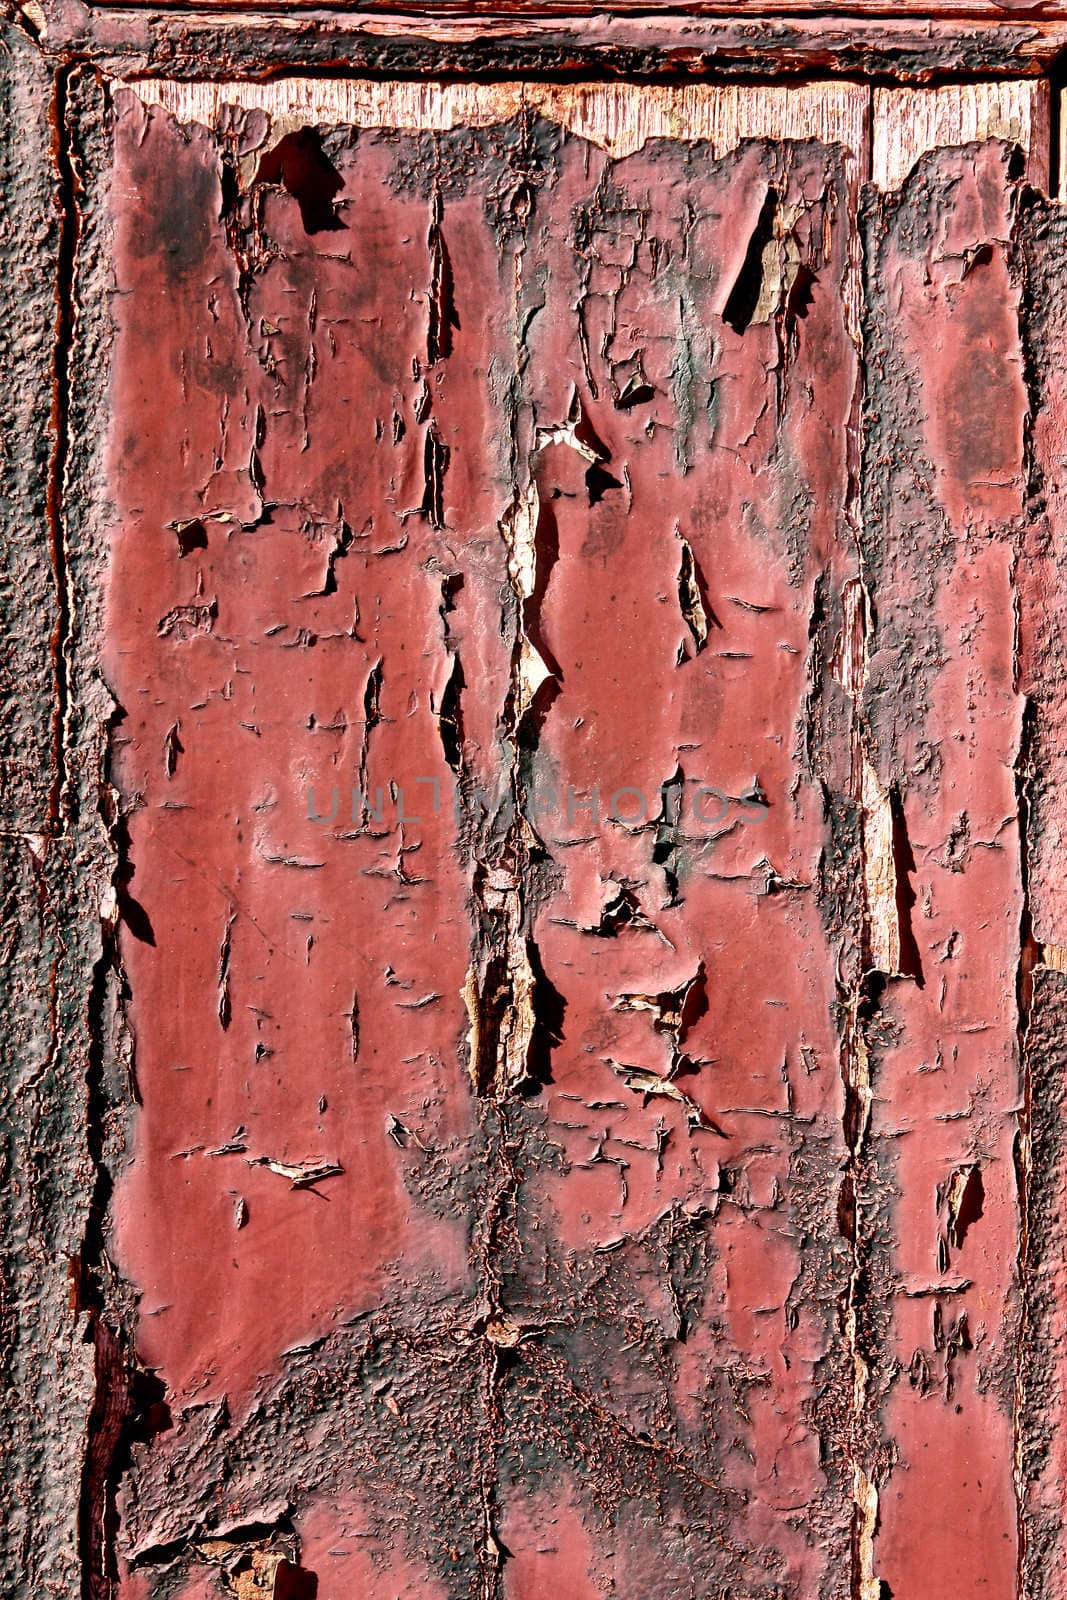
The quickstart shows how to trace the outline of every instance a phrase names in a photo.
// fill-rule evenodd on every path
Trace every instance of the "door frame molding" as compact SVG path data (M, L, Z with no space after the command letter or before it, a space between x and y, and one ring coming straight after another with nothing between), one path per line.
M752 0L699 0L680 8L623 0L607 12L581 0L569 5L538 4L536 0L470 0L462 6L447 0L398 7L393 0L363 0L359 7L319 7L292 0L283 9L226 0L200 6L97 3L84 0L8 0L9 16L47 56L59 62L89 61L114 76L255 77L300 70L388 78L616 78L658 81L728 78L759 80L847 75L887 82L924 84L998 77L1056 76L1067 57L1067 2L999 5L989 0L946 0L940 9L867 0L818 8L806 0L761 7Z

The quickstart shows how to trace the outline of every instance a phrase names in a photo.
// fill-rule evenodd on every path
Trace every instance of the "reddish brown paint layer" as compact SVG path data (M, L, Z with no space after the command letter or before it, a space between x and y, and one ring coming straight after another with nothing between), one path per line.
M565 1299L568 1264L618 1250L617 1277L633 1276L635 1347L569 1357L569 1380L624 1428L677 1451L677 1466L726 1491L725 1539L743 1553L734 1581L745 1587L776 1578L798 1594L834 1584L836 1528L821 1507L827 1489L816 1413L844 1378L831 1298L845 1283L845 1245L832 1245L839 1169L844 1156L831 955L818 907L818 882L827 826L817 775L802 758L815 587L823 583L831 607L848 567L846 430L857 372L841 292L848 276L849 192L836 157L818 149L787 154L752 146L714 167L661 147L612 167L572 144L557 187L576 224L578 250L559 228L545 248L550 299L531 327L529 387L538 417L564 419L575 387L615 485L590 505L583 457L559 444L539 457L538 481L549 510L552 559L538 620L558 678L533 759L546 784L583 796L586 808L538 822L558 875L535 926L546 974L565 1000L564 1037L544 1099L545 1135L562 1153L562 1167L526 1175L527 1234L513 1289L534 1319L540 1294ZM761 271L751 245L774 214L789 221L804 277L771 320L760 320ZM683 1582L695 1550L679 1531L664 1531L649 1552L634 1535L609 1566L623 1589ZM707 1233L706 1280L680 1305L667 1262L685 1232ZM628 1067L670 1076L705 1121L670 1099L643 1096ZM617 404L640 361L641 402ZM677 1347L662 1365L652 1353L664 1337ZM822 1544L808 1539L804 1520L821 1524ZM737 1451L723 1436L736 1427L747 1442ZM684 1007L681 1027L670 1028L669 1005ZM602 820L587 809L595 786ZM808 1298L817 1277L827 1300Z
M404 786L410 811L427 811L415 779L449 780L430 699L447 681L438 563L449 556L432 531L415 544L404 519L423 497L418 450L376 445L376 424L391 431L395 414L413 428L410 359L424 344L425 207L388 195L373 168L349 197L361 220L341 254L332 231L305 238L294 202L272 199L265 222L283 250L294 236L290 271L254 281L243 314L236 293L238 265L217 218L222 206L218 160L205 134L183 141L130 108L118 148L114 190L138 197L117 215L118 288L113 469L123 497L109 600L109 677L125 715L117 736L119 785L135 802L129 821L132 900L124 956L140 1022L137 1155L116 1209L116 1245L141 1292L142 1354L177 1394L249 1393L283 1348L384 1297L391 1276L432 1301L467 1292L466 1225L445 1191L442 1216L415 1224L390 1118L433 1147L443 1175L472 1130L472 1111L457 1058L468 921L448 810L405 828L352 825L351 791ZM264 1161L338 1164L341 1175L297 1192ZM331 784L344 794L339 837L307 820L309 788L326 814ZM389 285L379 339L365 337L367 300ZM169 215L181 220L171 249Z
M122 493L109 586L107 675L123 711L115 774L129 809L125 957L143 1104L115 1210L115 1253L140 1292L138 1353L165 1381L176 1429L153 1448L180 1460L186 1407L226 1395L234 1429L292 1347L370 1312L424 1340L436 1326L514 1353L512 1378L492 1355L481 1458L486 1571L536 1483L571 1477L577 1528L618 1527L612 1570L641 1582L650 1554L675 1574L710 1563L754 1595L768 1582L839 1592L849 1512L841 1435L849 1378L833 1296L844 1288L849 1252L832 1241L843 1144L831 950L818 907L826 825L819 775L841 759L804 756L815 590L830 609L846 572L847 431L857 371L844 308L852 202L838 154L753 147L717 163L662 144L622 162L547 127L427 140L374 135L337 149L337 222L270 188L228 230L217 143L128 100L120 108L113 197L118 291L111 472ZM484 1179L460 997L471 962L479 1029L488 1038L499 1006L520 1014L522 962L532 962L534 1029L517 1098L489 1040ZM330 787L383 789L384 819L308 821L307 785L325 811ZM142 1559L179 1538L182 1513L141 1498L126 1547ZM646 822L581 819L578 796L596 787L603 813L635 789ZM516 515L531 484L539 501L526 581ZM342 1169L298 1190L264 1161ZM636 1450L633 1509L608 1511L621 1465ZM228 1520L262 1521L249 1481L228 1496ZM654 1509L663 1495L711 1531L684 1533ZM572 1432L591 1430L590 1478L570 1467ZM548 678L531 704L521 686L532 651ZM509 906L527 929L514 953Z
M1016 984L1024 904L1016 784L1023 711L1016 680L1015 540L1024 508L1027 401L1019 332L1020 306L1007 248L1017 199L1003 145L927 156L898 197L887 200L873 231L872 307L879 322L871 400L889 492L872 494L866 534L875 567L877 623L871 642L868 712L879 776L900 795L897 856L906 876L913 979L886 992L877 1034L869 1155L871 1195L888 1197L887 1257L872 1280L872 1317L881 1317L886 1341L874 1382L888 1450L874 1569L895 1593L1015 1593L1017 1558L1012 1355L1018 1336L1020 1197L1015 1155L1021 1095Z

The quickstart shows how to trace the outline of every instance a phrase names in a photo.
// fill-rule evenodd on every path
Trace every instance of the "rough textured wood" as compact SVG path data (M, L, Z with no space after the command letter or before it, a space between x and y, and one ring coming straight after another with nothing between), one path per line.
M1067 19L1067 5L1061 0L942 0L934 7L925 0L901 0L894 6L883 0L803 0L775 0L770 6L759 0L692 0L682 9L675 0L617 0L610 9L613 15L659 11L697 18L739 15L760 18L795 15L863 17L911 13L924 19L958 15L971 19L1000 23L1012 18ZM520 19L545 17L579 18L603 11L597 0L469 0L426 0L420 5L407 0L354 0L354 7L369 14L419 16L433 24L440 18ZM237 11L245 8L249 0L204 0L204 6ZM41 0L28 0L23 9L32 16L35 10L43 11ZM304 4L315 6L315 0L295 0L294 10ZM333 9L345 9L342 0Z
M0 508L4 517L0 587L7 622L0 675L0 828L28 835L55 832L59 825L62 778L63 692L61 558L57 567L58 518L57 475L61 468L55 420L54 350L57 331L57 272L60 220L56 182L50 156L54 110L51 76L36 53L15 36L9 36L14 56L3 80L6 112L0 245L3 253L5 301L0 327L0 351L6 376L2 425L5 447L0 463ZM21 159L15 144L19 127L26 132L25 158Z
M803 140L842 145L856 164L865 148L868 95L858 84L773 86L759 90L735 85L658 88L613 84L450 84L341 82L311 78L289 78L264 84L220 81L189 83L164 79L136 80L124 85L147 106L159 106L180 122L215 127L225 106L263 113L267 119L265 138L277 138L306 124L433 132L487 128L526 115L542 117L616 158L635 154L651 140L676 139L701 143L716 160L748 140ZM1015 141L1028 145L1031 87L1019 85L1014 131Z
M1061 599L1064 531L1062 464L1067 398L1063 372L1065 220L1061 205L1030 196L1015 230L1015 262L1024 309L1024 366L1029 402L1026 454L1027 516L1018 545L1019 633L1018 689L1026 701L1018 782L1027 849L1026 899L1019 990L1024 1066L1019 1165L1024 1178L1023 1313L1017 1420L1024 1592L1038 1600L1056 1600L1064 1594L1065 1546L1062 1497L1067 1393L1063 1332L1067 1287L1064 1270L1064 1138L1063 983L1065 937L1063 773L1067 703L1063 684L1064 614Z
M0 330L5 375L0 462L4 639L0 758L3 775L3 824L0 836L4 994L0 1143L0 1360L3 1376L0 1423L4 1484L0 1569L7 1594L68 1596L80 1592L85 1536L83 1504L87 1436L95 1397L95 1311L87 1281L98 1256L94 1218L101 1175L97 1167L111 1094L107 1065L95 1045L91 1022L101 948L100 911L113 862L96 806L106 725L98 686L82 678L72 654L80 629L71 608L66 514L60 490L69 460L67 386L71 325L68 173L58 157L64 140L65 90L17 32L6 30L0 76L0 238L4 304Z
M757 93L738 85L698 85L664 88L611 84L451 84L348 82L292 77L265 83L140 78L126 84L148 106L159 106L181 122L215 126L225 106L264 113L275 139L306 124L446 131L462 127L488 128L524 113L540 115L618 157L638 152L651 139L679 137L705 142L717 158L750 137L841 143L858 164L866 161L866 124L871 123L871 179L879 189L898 189L924 153L935 149L1001 140L1022 152L1030 183L1047 187L1049 176L1049 91L1046 84L1021 81L987 82L927 89L874 89L869 107L867 91L854 84L770 86Z
M1001 139L1026 154L1026 174L1033 185L1048 189L1050 148L1049 93L1047 83L1001 82L947 85L936 89L874 89L871 178L879 189L898 189L925 151Z

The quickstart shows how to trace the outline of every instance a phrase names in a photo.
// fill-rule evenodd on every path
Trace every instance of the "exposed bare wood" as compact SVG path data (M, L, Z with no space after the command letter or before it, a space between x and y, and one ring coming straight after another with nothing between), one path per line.
M882 190L898 189L921 156L928 151L999 139L1018 146L1026 156L1028 177L1037 185L1047 186L1049 174L1049 93L1047 84L1010 81L947 85L932 89L875 89L873 123L872 179Z
M338 125L441 131L461 126L480 128L511 119L525 109L534 110L618 158L640 150L649 139L666 138L707 141L718 158L747 139L808 140L841 145L855 157L864 149L867 90L852 83L819 83L797 86L690 85L673 87L625 84L482 84L382 83L303 77L256 83L146 79L124 84L147 105L158 105L181 121L214 128L225 106L260 110L284 130L301 125Z

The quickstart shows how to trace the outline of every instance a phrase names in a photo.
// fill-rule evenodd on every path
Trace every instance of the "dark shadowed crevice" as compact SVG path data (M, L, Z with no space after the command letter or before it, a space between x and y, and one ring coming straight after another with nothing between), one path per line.
M433 529L440 531L445 527L443 502L444 480L449 465L450 451L441 438L436 423L431 421L426 431L424 445L424 491L420 511Z
M894 784L889 793L891 816L899 951L898 960L900 974L914 979L920 989L925 986L920 952L914 933L912 915L916 897L910 881L915 871L915 861L908 835L903 806L898 788Z
M307 235L343 229L345 225L336 212L335 198L343 189L345 183L324 152L321 137L315 129L305 127L285 136L261 158L255 182L283 187L298 203L302 224Z
M535 1095L553 1082L552 1059L554 1052L565 1040L564 1023L568 1002L546 975L536 943L531 940L529 947L529 960L534 982L533 1005L536 1021L529 1050L528 1082L520 1091L525 1095Z
M455 774L461 775L463 740L462 699L465 682L462 665L457 653L453 658L453 666L441 698L438 714L438 724L445 761Z
M442 226L443 206L440 192L435 190L433 197L428 242L431 261L431 280L428 307L427 353L430 366L451 355L453 344L453 331L458 331L460 327L454 296L454 278L451 261Z
M749 242L742 266L728 297L722 313L723 321L738 334L744 334L751 323L758 307L763 286L763 258L765 249L773 237L775 217L778 204L778 193L773 187L769 187Z
M677 582L680 609L693 641L694 654L700 654L707 646L710 629L721 628L722 624L711 605L705 578L691 545L676 528L676 535L682 548Z
M594 506L601 502L609 490L618 490L624 487L622 481L614 476L600 461L591 464L586 471L585 480L588 493L590 506Z

